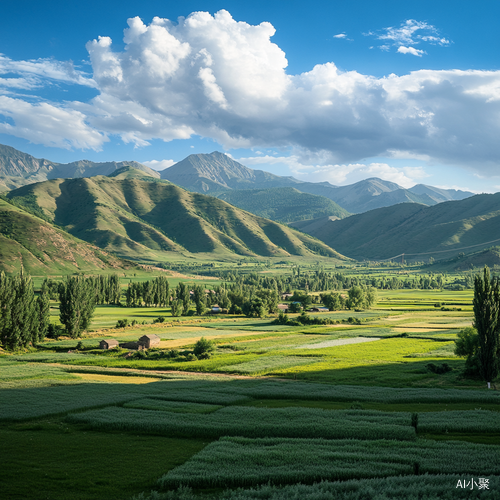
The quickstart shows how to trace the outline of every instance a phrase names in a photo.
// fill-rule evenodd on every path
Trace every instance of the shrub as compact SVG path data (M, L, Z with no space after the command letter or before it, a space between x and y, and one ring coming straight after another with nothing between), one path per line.
M128 326L128 319L121 319L117 321L115 328L124 328Z
M427 370L433 372L431 373L439 374L443 374L453 370L452 369L447 363L443 363L439 365L437 365L433 363L430 363L426 365Z
M199 359L206 359L210 358L213 353L216 349L214 342L206 339L203 336L195 345L193 350L193 354Z
M157 318L153 320L153 324L159 323L163 323L165 321L165 317L164 316L161 316L157 317Z

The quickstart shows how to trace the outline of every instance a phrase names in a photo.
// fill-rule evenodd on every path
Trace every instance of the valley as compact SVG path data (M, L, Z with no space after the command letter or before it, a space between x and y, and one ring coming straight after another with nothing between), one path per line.
M221 153L194 155L160 173L128 163L58 165L16 157L32 173L9 185L0 200L0 388L1 490L10 498L28 498L34 488L53 499L179 500L268 498L275 500L298 497L370 498L374 491L386 498L393 487L400 495L439 498L456 489L457 476L486 477L493 492L500 484L500 398L471 367L470 357L457 355L457 346L474 321L474 281L486 264L498 276L500 252L496 246L499 195L476 195L422 186L403 191L398 185L372 178L352 186L305 183L245 167ZM88 309L90 314L80 329L71 322ZM19 468L31 471L28 479L18 474ZM9 178L17 177L11 163Z

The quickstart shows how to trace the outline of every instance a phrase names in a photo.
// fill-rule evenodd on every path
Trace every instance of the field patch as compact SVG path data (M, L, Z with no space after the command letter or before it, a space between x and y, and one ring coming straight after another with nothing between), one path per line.
M376 341L381 339L377 337L372 337L368 338L364 337L353 337L355 338L337 339L331 340L318 343L314 344L307 344L297 347L297 349L318 349L326 347L331 347L344 345L355 344L366 342Z
M222 370L229 372L243 373L246 374L269 373L275 370L290 367L316 363L323 360L322 358L316 357L282 356L262 356L262 357L249 361L233 365L226 365L222 367Z
M457 442L406 441L375 440L371 441L306 439L247 439L240 437L224 437L208 446L184 464L164 475L158 482L164 488L175 488L181 484L199 488L250 486L264 483L283 484L302 482L309 483L325 480L340 480L415 474L464 474L486 476L500 473L500 447Z

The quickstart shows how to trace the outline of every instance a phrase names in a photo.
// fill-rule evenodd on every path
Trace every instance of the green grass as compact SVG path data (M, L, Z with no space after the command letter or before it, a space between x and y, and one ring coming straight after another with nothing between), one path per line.
M77 428L55 420L26 424L0 429L1 450L0 455L0 489L2 498L13 500L40 498L49 498L55 500L94 500L100 498L110 500L122 500L142 491L151 489L160 475L181 464L203 448L208 442L194 439L181 439L118 433L99 433L90 431L82 432Z
M500 448L492 446L459 442L435 442L427 440L409 441L373 440L374 441L303 439L286 439L282 438L248 439L240 437L224 437L208 446L184 464L164 475L158 482L162 488L175 488L182 484L198 488L236 487L266 484L312 483L324 480L340 480L415 474L451 474L487 477L500 474Z

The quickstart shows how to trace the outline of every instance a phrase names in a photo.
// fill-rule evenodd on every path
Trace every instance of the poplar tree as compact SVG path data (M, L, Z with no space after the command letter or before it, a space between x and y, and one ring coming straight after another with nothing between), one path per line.
M81 277L68 277L66 282L62 283L59 290L60 308L60 320L65 326L68 335L72 338L76 338L80 336L82 332L88 328L95 308L95 295L92 282Z
M39 342L44 339L47 333L50 322L50 295L47 280L44 280L40 293L36 301L35 313L36 313L34 334L33 337L33 342Z
M500 293L499 278L490 279L490 273L489 269L486 265L482 276L477 274L474 280L474 297L473 302L474 320L473 324L477 331L478 335L478 353L480 376L489 384L498 376L499 372L500 338L499 340L500 330Z

